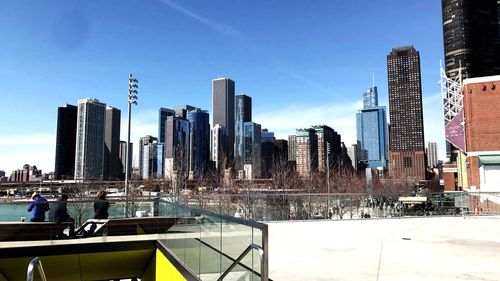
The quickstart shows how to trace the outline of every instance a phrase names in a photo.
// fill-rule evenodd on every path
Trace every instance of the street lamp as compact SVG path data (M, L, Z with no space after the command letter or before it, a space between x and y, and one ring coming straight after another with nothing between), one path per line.
M128 126L127 137L126 152L125 175L125 195L126 199L125 206L125 217L128 217L128 203L129 181L129 173L130 166L129 168L130 150L130 140L131 118L131 105L133 104L137 105L138 93L138 80L134 78L132 74L129 74L128 81Z
M326 213L328 218L329 218L329 207L330 186L330 163L329 159L330 149L330 143L328 142L326 142L327 146L326 152L327 164L327 202L327 209Z

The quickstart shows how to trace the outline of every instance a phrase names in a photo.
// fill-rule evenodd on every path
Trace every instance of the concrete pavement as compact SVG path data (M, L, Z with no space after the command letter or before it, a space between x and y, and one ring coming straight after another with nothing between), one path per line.
M500 217L441 217L425 218L379 219L332 221L269 222L269 277L277 281L311 280L396 281L430 280L434 281L463 280L483 280L496 281L500 280Z

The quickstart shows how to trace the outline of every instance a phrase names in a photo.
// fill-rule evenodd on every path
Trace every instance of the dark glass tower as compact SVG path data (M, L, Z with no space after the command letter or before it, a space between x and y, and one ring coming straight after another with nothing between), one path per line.
M179 177L187 177L189 169L190 133L190 123L188 120L174 116L169 116L166 121L165 132L166 139L164 145L165 162L164 165L165 169L164 172L164 176L169 179L173 178L175 173Z
M209 116L208 112L200 109L196 109L188 112L187 115L189 121L190 127L190 151L189 155L190 159L189 164L190 171L194 172L195 175L200 175L206 171L209 167L210 155L209 156L210 148L210 133Z
M231 163L234 158L235 120L235 113L234 115L235 105L234 101L235 93L235 82L228 78L220 78L212 80L212 126L221 125L226 131L226 141L222 152L227 158L227 163Z
M461 65L463 78L469 78L494 75L500 74L500 22L499 18L500 6L500 2L496 0L442 0L442 10L446 71L448 78L455 78L458 74Z
M120 130L121 110L108 106L106 109L105 138L104 162L103 167L103 173L104 179L113 180L119 179L121 175L120 166Z
M71 179L74 177L75 159L76 136L77 116L77 107L75 106L66 104L65 106L58 108L57 130L56 145L56 151L54 175L56 180L65 179Z
M243 169L244 161L244 150L245 152L244 143L244 122L251 122L252 118L252 102L251 97L243 94L235 96L235 107L236 117L235 124L236 122L235 135L235 158L238 170Z
M419 53L412 45L407 47L395 48L392 51L387 57L390 118L391 129L389 142L390 144L390 176L396 179L415 180L425 179L425 155L421 84L420 61Z

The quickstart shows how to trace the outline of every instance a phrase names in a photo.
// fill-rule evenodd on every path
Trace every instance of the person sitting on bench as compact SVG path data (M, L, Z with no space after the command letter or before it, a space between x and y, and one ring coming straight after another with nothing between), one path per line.
M74 236L74 232L75 228L74 227L75 219L70 216L67 210L67 204L68 196L63 194L58 201L54 202L51 208L50 209L49 216L49 220L56 223L69 222L71 223L70 227L69 234L70 237Z
M46 199L42 197L39 193L34 192L32 196L32 200L33 200L28 207L27 212L31 212L31 216L30 221L33 222L43 222L45 219L45 212L49 211L50 208L48 203Z

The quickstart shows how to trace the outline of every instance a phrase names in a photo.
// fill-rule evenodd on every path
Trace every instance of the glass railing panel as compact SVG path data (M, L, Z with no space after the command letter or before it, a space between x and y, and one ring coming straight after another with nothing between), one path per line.
M237 222L231 221L223 221L222 226L222 249L223 257L222 272L226 271L241 254L245 251L247 247L253 243L252 234L253 228ZM253 266L251 253L248 253L236 267L232 269L231 274L233 276L244 280L251 275Z
M201 220L199 244L200 260L200 265L199 276L201 280L216 280L220 277L221 271L222 257L221 253L222 249L221 241L222 242L221 228L223 223L221 219L210 215L203 215Z

